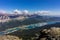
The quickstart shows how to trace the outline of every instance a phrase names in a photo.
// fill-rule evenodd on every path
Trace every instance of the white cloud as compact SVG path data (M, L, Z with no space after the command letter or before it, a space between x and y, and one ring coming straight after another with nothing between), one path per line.
M29 14L31 13L27 10L19 11L21 10L16 9L14 10L9 12L9 13L16 14ZM40 14L44 15L45 14L49 14L50 11L37 11L33 13L32 14L36 13L34 14ZM8 13L8 11L2 10L0 10L0 13Z
M29 14L34 14L34 13L40 15L52 15L51 11L43 11L45 10L41 11L37 11L33 13L30 13L28 10L25 10L21 11L17 9L14 10L9 12L8 11L0 10L0 13L5 14L6 13L10 14L8 13L13 14L26 14L24 15Z
M12 12L15 14L22 14L22 11L16 9Z
M28 10L25 10L21 11L17 9L13 10L13 13L11 14L28 14L29 13Z
M53 14L49 11L37 11L33 13L30 13L28 10L25 10L21 11L17 9L14 10L9 12L8 11L0 10L0 13L3 14L7 13L10 14L8 13L12 14L16 14L14 15L19 14L25 14L23 15L30 14L28 15L33 14L34 14L34 13L40 15L48 15Z
M49 15L50 11L36 11L35 14L42 15Z
M29 13L28 10L24 10L23 12L24 14L28 14Z

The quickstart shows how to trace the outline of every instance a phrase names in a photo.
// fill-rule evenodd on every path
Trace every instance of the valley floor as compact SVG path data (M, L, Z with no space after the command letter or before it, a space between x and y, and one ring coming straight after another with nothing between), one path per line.
M2 35L0 36L0 40L60 40L60 28L53 27L49 29L44 29L39 32L34 34L35 35L31 35L32 33L29 35L25 35L25 34L22 36L20 36L20 33L16 33L19 35L13 34L15 35L11 34L13 35L9 34L7 35Z

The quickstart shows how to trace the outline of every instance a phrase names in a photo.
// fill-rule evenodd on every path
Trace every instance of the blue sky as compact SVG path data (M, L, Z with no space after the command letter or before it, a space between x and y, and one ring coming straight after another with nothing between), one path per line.
M0 10L4 10L11 11L15 9L23 10L27 9L25 10L28 10L32 12L40 10L47 10L52 11L56 13L60 13L59 10L60 12L60 0L0 0Z

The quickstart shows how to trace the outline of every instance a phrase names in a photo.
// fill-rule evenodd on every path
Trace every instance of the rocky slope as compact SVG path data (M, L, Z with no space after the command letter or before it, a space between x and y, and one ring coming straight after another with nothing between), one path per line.
M21 40L19 37L10 35L2 35L1 37L0 35L0 40Z

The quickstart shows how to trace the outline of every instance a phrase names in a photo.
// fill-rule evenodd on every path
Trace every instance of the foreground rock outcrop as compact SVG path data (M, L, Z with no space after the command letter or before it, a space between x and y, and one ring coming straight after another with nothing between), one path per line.
M37 40L60 40L60 28L56 27L53 27L49 29L44 29L40 31L40 34Z
M0 40L20 40L20 38L16 36L10 35L2 35L1 37L0 35Z

